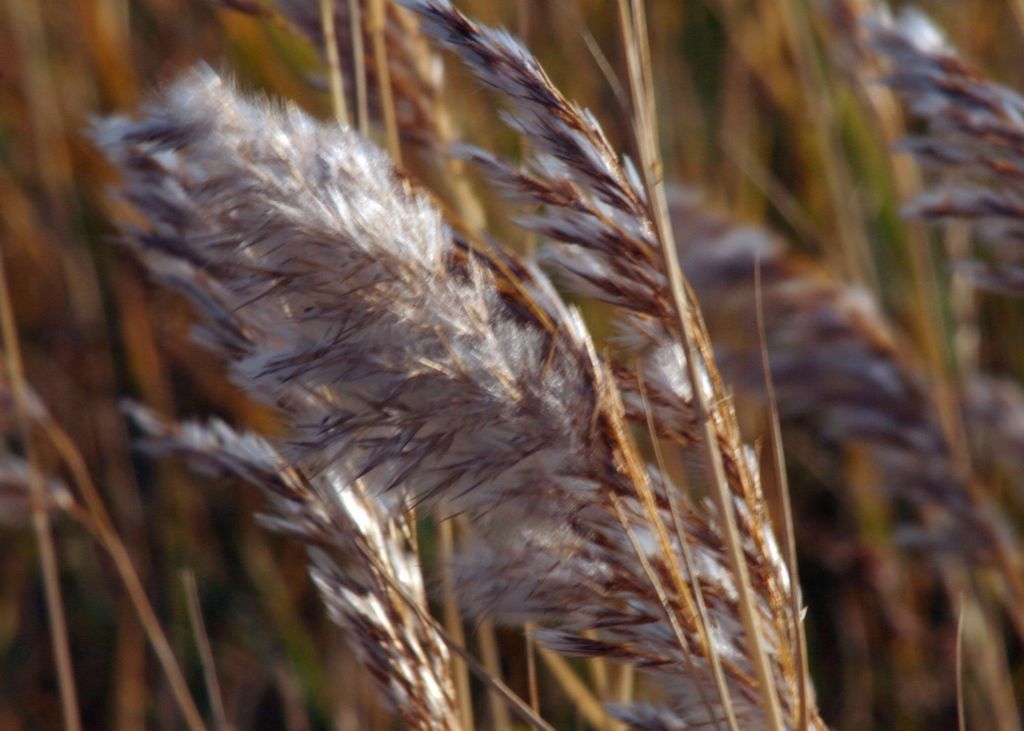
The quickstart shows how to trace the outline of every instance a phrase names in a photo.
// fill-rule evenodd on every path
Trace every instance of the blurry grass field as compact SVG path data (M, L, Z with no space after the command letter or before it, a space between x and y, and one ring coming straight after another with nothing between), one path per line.
M127 396L175 418L212 414L263 433L281 433L277 417L230 385L218 360L188 338L192 315L181 299L155 286L115 240L110 221L132 216L105 194L115 177L84 132L93 116L136 110L146 95L201 59L237 77L242 87L291 99L320 119L333 115L327 77L317 49L273 15L246 13L255 3L158 0L4 0L0 23L0 244L28 382L80 453L112 516L200 709L211 708L188 588L192 576L230 729L386 729L399 727L324 610L308 576L303 549L253 523L263 499L228 481L199 478L180 462L141 456L119 403ZM1019 299L976 290L949 269L969 251L971 231L959 224L937 226L904 220L899 211L920 187L920 172L892 145L914 126L879 81L884 70L861 57L863 42L852 17L862 0L654 0L647 9L666 180L703 191L708 206L741 223L768 226L821 269L817 276L858 286L892 327L892 352L921 378L957 464L1018 535L1024 508L1020 412L1008 398L994 401L1011 412L987 431L965 395L979 373L1024 380L1024 318ZM933 545L919 526L942 518L887 497L869 444L822 439L813 408L783 421L812 674L823 719L834 729L955 729L961 696L970 728L1019 729L1024 670L1021 616L999 570L960 565L958 543ZM83 522L55 511L52 520L82 725L90 729L182 728L179 710L118 574ZM523 37L561 89L600 119L615 149L633 150L615 5L593 0L462 0L459 9ZM0 487L0 731L61 728L59 696L36 546L27 509ZM1017 0L919 2L971 63L1002 84L1024 90L1024 5ZM519 142L499 124L490 97L448 57L443 91L460 138L515 157ZM594 689L608 682L601 665L574 661L557 669L539 663L540 705L557 728L588 728L558 674L568 667ZM465 624L466 643L478 657L496 640L503 678L518 694L529 696L530 652L519 631ZM525 251L536 244L501 215L502 201L467 170L493 235ZM720 306L704 304L713 343L750 339L754 323L730 318L725 295ZM769 423L757 388L736 387L746 439L764 444ZM430 519L421 520L419 539L429 586L442 587L443 546ZM43 432L32 438L43 471L74 483L66 458ZM407 139L402 162L443 196L453 193ZM6 385L0 413L11 454L24 454ZM480 728L499 728L480 683L471 687ZM609 336L603 306L586 303L585 313L598 339ZM370 135L384 145L384 128L375 124Z

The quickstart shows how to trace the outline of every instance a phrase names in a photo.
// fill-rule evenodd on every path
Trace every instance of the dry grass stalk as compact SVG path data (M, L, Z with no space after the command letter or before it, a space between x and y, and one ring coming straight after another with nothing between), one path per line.
M810 6L795 0L783 0L780 4L779 17L794 57L796 72L801 84L810 119L809 133L814 136L824 162L823 171L830 193L830 199L836 226L834 233L841 255L845 277L876 293L879 289L879 281L864 225L861 197L856 189L851 170L851 163L844 149L840 135L834 90L829 87L816 53Z
M455 532L454 521L442 521L437 527L437 539L439 556L442 615L445 630L459 646L467 646L461 611L455 589L455 582L452 566L454 552ZM473 707L468 667L458 658L452 665L452 673L461 722L467 731L473 731L474 727Z
M483 228L484 212L463 172L463 164L448 153L457 133L457 126L444 100L444 70L442 61L422 33L417 17L391 0L349 0L348 4L335 6L335 22L339 28L348 26L351 32L338 37L338 55L351 65L345 69L345 77L355 79L358 97L361 85L368 85L366 104L368 115L384 128L389 154L400 167L403 159L402 144L410 145L431 168L440 173L439 185L446 191L464 223L471 229ZM314 0L281 0L278 4L289 25L308 38L321 50L317 12ZM366 133L366 125L360 124L360 131Z
M796 539L790 491L776 394L769 356L764 314L761 262L757 262L755 276L755 302L758 339L765 389L767 415L770 423L768 438L777 489L774 498L782 525L780 542L786 562L791 582L799 587L799 572L796 549ZM808 728L809 665L807 644L802 615L803 609L799 592L790 591L790 600L796 638L796 659L801 679L798 689L800 694L800 728Z
M345 126L349 125L348 110L344 89L344 79L338 50L335 6L334 0L319 0L321 28L324 48L328 63L330 94L335 117L339 124Z
M13 459L5 461L4 488L12 493L4 502L15 509L25 500L33 513L40 506L60 510L78 521L93 534L109 556L131 600L139 621L169 683L175 700L190 731L204 731L206 727L159 621L146 593L128 550L117 531L77 447L64 430L55 422L44 404L26 383L20 400L22 415L34 429L45 435L67 468L84 503L84 508L60 481L43 475L36 466ZM9 423L18 423L10 412L14 404L14 383L8 384L5 377L0 379L0 432L8 431ZM46 495L41 499L33 494L38 484L45 486ZM27 491L19 499L15 491L19 489Z
M386 33L387 29L386 6L385 0L369 0L368 26L376 67L381 111L384 122L389 152L396 165L401 165L401 149L394 105L394 95L390 70L391 63L387 47Z
M234 731L227 718L213 654L201 608L199 592L194 573L183 569L181 576L185 593L190 624L203 671L204 681L212 712L215 731Z
M663 164L659 148L657 117L645 8L641 0L618 0L619 24L625 48L634 119L633 126L651 225L659 246L661 263L674 310L677 339L682 346L690 384L699 384L705 371L698 364L694 333L704 329L695 316L699 317L699 307L691 299L680 265L669 218L663 176ZM710 474L710 493L715 506L738 596L738 611L743 621L748 657L754 670L766 727L778 729L783 725L773 670L769 667L755 590L752 584L723 463L723 456L716 431L710 420L711 407L707 393L695 386L692 391L698 421L702 426L705 464ZM795 721L804 730L808 725L807 688L809 683L804 667L789 675L797 679L799 700ZM790 605L793 609L789 630L793 648L803 641L799 628L800 601L795 586L791 584ZM737 725L728 704L726 714L731 725ZM795 654L799 659L805 651L797 647ZM716 664L714 670L720 680L720 670Z
M350 40L352 48L351 55L356 88L357 128L364 135L369 134L369 107L363 35L363 29L362 8L359 0L348 0ZM325 53L330 52L325 48Z
M358 18L353 16L350 2L334 2L335 27L349 29L348 33L337 33L336 52L344 65L346 81L354 85L361 75L357 73L356 51L361 51L361 63L366 75L367 95L373 117L382 122L388 135L389 149L394 135L400 132L404 141L430 146L445 146L451 141L452 123L442 101L443 66L420 32L415 17L392 2L372 2L365 8L356 3L362 11ZM278 8L297 30L322 50L318 0L279 0ZM393 97L392 112L383 91L385 80L377 70L384 68Z
M474 518L480 543L464 552L459 571L467 605L513 622L538 621L542 641L560 651L613 657L649 669L665 688L664 706L622 709L623 716L648 728L718 721L706 636L722 658L737 718L747 726L763 723L737 611L736 591L717 529L647 473L627 437L615 382L595 352L579 316L565 307L542 275L524 262L468 247L450 233L428 202L394 172L384 156L352 132L327 129L298 112L245 102L207 70L180 82L137 123L114 119L101 126L99 138L127 178L123 193L147 218L146 228L125 230L130 241L156 276L188 296L203 317L202 338L228 359L238 384L284 411L293 427L284 458L313 482L321 476L359 482L394 515L415 503L443 505ZM770 628L775 607L785 601L785 570L767 532L744 543L755 584L784 584L758 604ZM772 632L769 645L787 717L796 712L788 636ZM708 605L708 627L700 627L681 569L680 540L693 552L694 576ZM739 500L737 507L745 530L765 525ZM678 510L686 527L671 536L665 528ZM323 573L335 585L345 576Z
M0 327L2 333L4 364L10 380L15 420L27 465L25 476L28 488L29 510L38 548L50 637L60 696L64 727L70 731L78 731L82 726L59 575L58 557L51 527L49 506L52 500L39 467L35 446L32 414L33 402L25 375L16 323L12 306L4 259L0 254Z

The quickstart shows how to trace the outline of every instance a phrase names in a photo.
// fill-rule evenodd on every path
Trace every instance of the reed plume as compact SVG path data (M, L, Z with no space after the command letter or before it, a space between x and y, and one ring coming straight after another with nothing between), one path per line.
M275 448L285 462L276 467L306 475L311 486L326 478L333 498L358 481L391 520L415 503L472 516L480 542L460 559L464 595L470 604L504 618L531 619L546 628L537 635L555 649L636 663L662 681L663 701L619 710L622 716L651 729L721 721L726 703L745 728L765 724L737 606L737 595L716 522L702 516L639 459L623 423L623 408L609 367L598 357L579 314L565 307L543 274L510 254L481 249L452 234L425 196L394 171L386 157L354 132L316 124L298 110L246 101L209 70L200 70L172 87L135 122L115 118L99 125L97 138L125 177L121 193L144 216L144 227L124 226L125 238L157 278L188 296L203 321L198 336L226 359L239 386L285 413L292 435ZM778 616L789 579L762 514L739 504L746 533L744 547L759 589L758 610L768 634L773 676L789 726L799 714L789 624ZM287 512L274 525L287 528L296 506L286 501ZM740 469L754 469L744 451ZM711 668L719 658L725 679ZM698 613L695 591L707 607ZM176 438L179 450L195 447Z
M891 498L908 500L924 508L941 507L947 530L978 552L988 545L979 529L981 508L967 488L966 477L955 460L924 379L906 350L900 347L894 329L868 292L842 283L811 262L787 251L782 241L757 226L743 226L713 212L691 191L677 190L672 202L673 222L683 264L698 295L713 314L710 327L722 336L716 340L716 354L733 384L759 391L763 378L757 334L748 323L755 322L757 305L752 284L760 268L763 313L767 326L771 368L781 419L809 425L821 438L838 444L865 444ZM948 543L951 535L931 537Z
M1024 99L1016 91L994 83L957 55L936 26L921 12L908 10L895 19L885 13L876 13L867 20L875 48L889 60L892 69L885 81L902 97L912 114L925 123L924 133L909 136L902 144L936 180L924 193L906 205L907 214L931 220L963 220L975 224L984 244L983 257L960 265L980 286L1018 296L1024 293L1024 261L1020 241L1024 233Z
M421 619L426 600L417 557L405 546L408 529L399 518L389 518L379 502L345 472L329 469L310 477L289 463L273 444L257 435L237 431L222 421L170 423L140 405L128 404L127 411L146 436L141 445L154 455L171 454L185 458L193 469L208 476L233 476L261 489L270 501L272 512L258 516L262 525L300 540L308 546L310 573L333 620L344 628L358 656L409 728L454 731L462 727L456 710L448 649L434 627ZM407 604L411 600L419 604L419 611Z
M708 466L711 451L722 460L727 486L736 504L737 519L769 646L784 683L779 690L792 714L800 682L798 625L787 603L793 588L767 513L755 460L741 439L731 401L718 374L696 301L690 296L683 323L678 319L647 195L635 170L619 159L593 116L566 99L553 85L535 58L507 33L486 28L461 14L446 0L407 0L404 4L420 13L426 28L460 56L473 73L507 103L503 121L522 135L534 151L526 169L517 168L488 152L467 146L461 154L481 167L507 196L541 206L541 212L517 218L517 222L551 241L542 257L576 293L604 300L620 309L618 344L623 348L614 371L630 419L646 427L649 417L659 435L675 440L695 463ZM693 335L695 362L688 363L685 337ZM706 408L713 444L708 444L701 414Z
M417 16L391 0L332 0L335 48L345 98L354 102L359 131L368 134L368 127L375 124L387 132L389 153L402 157L409 148L433 178L434 185L442 190L466 227L476 230L484 227L484 212L464 173L464 165L448 153L458 134L458 125L444 100L444 64L423 33ZM323 57L329 72L331 53L324 41L323 0L280 0L276 5L284 24L310 41ZM396 158L396 163L409 163Z
M246 158L247 138L274 116L232 97L222 102L220 96L228 90L211 70L202 70L168 92L168 106L138 124L112 118L98 127L97 134L124 166L129 197L147 214L151 230L129 232L150 266L175 287L186 292L207 319L202 339L242 371L268 354L280 355L290 342L299 349L310 345L302 330L303 313L290 309L296 302L284 297L258 296L245 308L233 312L234 306L288 273L287 267L275 275L226 230L218 230L206 216L220 214L222 226L241 212L231 208L264 182L276 200L250 198L251 235L286 236L280 221L262 219L261 204L279 208L277 214L301 224L301 212L285 207L303 200L304 189L325 174L343 175L313 147L305 160L289 158L289 143L314 130L312 122L296 113L278 123L276 140ZM357 473L345 470L344 461L299 468L264 439L235 432L221 422L175 426L160 421L152 414L134 408L134 418L150 435L150 448L182 454L198 467L238 476L259 487L270 497L276 512L264 522L297 537L310 547L310 571L332 616L348 631L353 645L404 720L416 729L459 729L446 645L406 602L410 596L425 608L422 581L414 558L402 545L400 516L392 516L359 484ZM294 423L313 425L333 395L324 389L283 379L269 399L288 411ZM311 177L278 175L302 161ZM314 208L329 203L332 191L324 188L325 199L305 201ZM203 133L202 126L219 116L219 124ZM369 161L355 159L355 170Z

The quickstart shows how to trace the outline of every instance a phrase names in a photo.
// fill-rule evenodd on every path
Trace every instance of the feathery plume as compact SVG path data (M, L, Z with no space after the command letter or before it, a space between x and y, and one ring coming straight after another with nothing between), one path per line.
M554 266L569 286L582 295L600 298L625 310L619 342L634 353L641 353L646 392L660 431L686 445L698 441L696 416L678 333L674 332L672 307L643 193L634 172L621 164L594 118L567 100L555 89L533 56L508 34L476 25L444 0L425 0L405 3L422 14L428 29L454 49L480 78L507 99L511 107L504 119L536 147L531 170L518 170L490 153L474 148L462 148L463 155L483 168L506 195L545 206L542 213L518 219L522 225L554 241L544 254L544 262ZM736 473L747 471L731 409L722 407L714 415L731 450ZM724 395L702 328L698 328L703 376L701 386L713 400ZM631 415L641 423L645 418L637 378L629 366L616 369ZM739 486L736 493L746 496L752 493L750 485Z
M695 194L677 190L670 206L681 260L699 297L714 315L711 328L730 337L716 340L716 355L733 383L757 390L763 379L757 335L747 323L753 322L757 311L752 288L756 268L760 265L764 316L767 324L772 376L782 418L810 423L827 441L866 444L890 494L926 506L941 507L959 539L978 550L985 547L984 532L978 532L979 508L958 469L922 378L899 345L887 321L867 294L837 281L812 263L788 253L782 243L760 228L741 226L708 211Z
M269 111L242 103L209 69L203 69L168 91L168 104L138 124L115 118L100 124L97 134L106 148L122 164L128 184L125 193L148 216L149 229L126 232L153 271L189 296L207 319L201 337L237 367L240 381L252 362L283 354L289 343L300 349L311 345L302 326L303 313L290 308L301 303L273 295L275 276L287 276L287 267L274 275L245 248L249 236L287 236L273 215L289 217L301 227L302 212L288 205L305 199L305 188L324 175L345 174L311 146L307 159L289 159L291 142L314 130L314 123L296 112L274 128L261 126L264 121L275 121ZM295 535L310 546L310 571L333 618L347 630L355 648L404 720L419 729L460 729L449 672L449 654L440 637L394 591L397 585L426 608L421 576L413 557L402 548L400 522L361 487L354 473L345 469L344 462L318 462L314 470L297 467L265 439L236 433L224 424L172 426L135 407L132 416L150 436L153 450L177 452L207 471L232 474L260 487L270 497L275 511L263 521L274 529ZM294 422L310 426L323 414L330 395L307 382L289 383L286 377L268 397L287 410ZM246 212L253 217L251 230L235 229L240 239L217 227ZM274 139L246 159L247 137L270 132ZM324 187L325 199L306 201L318 212L338 192ZM231 208L252 192L249 211ZM267 184L273 202L256 194L259 184ZM353 160L357 174L371 160ZM292 167L304 162L303 177ZM201 130L223 113L218 124ZM250 306L234 309L251 297ZM344 158L344 147L334 153Z
M464 165L449 154L452 143L458 134L457 125L444 101L444 64L423 33L417 16L390 0L378 0L383 10L375 8L382 17L373 22L374 3L363 0L333 2L338 52L346 81L359 83L360 74L365 73L368 90L369 114L384 126L388 126L388 112L385 107L390 106L401 141L412 145L428 169L438 173L435 184L442 189L468 229L483 229L485 214L464 173ZM320 0L280 0L279 7L294 27L323 52ZM367 5L365 12L354 18L351 11L360 5ZM361 55L353 44L355 38L363 39ZM384 60L388 66L382 77L379 67ZM370 44L363 37L367 32L372 35ZM389 93L386 100L383 92L385 82ZM365 21L360 27L352 27L361 19Z
M731 403L716 370L707 337L692 298L688 324L696 340L697 384L691 382L682 338L645 195L634 170L619 160L594 117L565 98L552 84L534 57L507 33L479 25L456 10L447 0L403 0L403 4L419 13L427 30L456 52L477 77L508 103L503 119L534 147L528 170L517 169L492 154L466 147L462 155L479 165L505 194L543 207L541 213L519 219L520 224L554 241L543 256L578 293L602 299L622 309L619 340L628 359L614 370L631 419L645 425L649 414L659 432L687 447L695 460L705 448L694 389L702 389L729 485L735 500L747 561L763 613L762 622L783 681L779 693L794 710L799 673L794 664L795 630L785 602L791 587L764 504L756 464L741 439Z
M912 153L925 169L942 175L943 179L906 206L908 214L926 219L963 220L976 223L986 246L987 259L967 262L962 266L980 286L1016 295L1024 294L1024 249L1020 245L1024 230L1024 99L1017 92L992 82L960 58L929 19L918 11L908 10L894 20L886 14L875 14L866 21L876 48L889 60L892 70L886 80L904 100L911 112L927 124L925 133L907 138L901 148Z
M405 546L403 526L383 510L358 481L352 481L344 473L329 469L311 478L290 464L270 442L256 435L236 431L221 420L172 424L139 405L129 403L125 409L146 436L143 447L156 455L171 454L185 458L195 470L210 476L232 476L260 488L270 501L274 512L259 516L263 525L301 540L309 547L310 573L332 618L346 630L354 649L410 728L451 731L461 728L455 708L447 648L432 626L423 622L417 612L405 604L410 596L425 610L426 600L417 559ZM406 598L395 592L398 586L405 592Z
M396 173L383 154L353 132L317 124L295 110L245 101L207 69L176 84L136 122L110 119L96 134L125 177L123 194L146 217L146 227L125 230L129 242L157 277L189 297L203 319L202 338L226 358L239 385L284 411L294 434L280 449L287 465L314 480L339 474L351 485L358 480L391 516L414 501L473 516L481 544L466 551L462 572L467 596L483 597L498 616L530 617L548 629L539 636L558 650L610 656L651 669L666 689L663 709L622 711L667 726L720 721L708 652L721 656L736 716L748 727L762 724L732 583L716 528L648 473L629 442L614 381L595 351L579 315L564 306L539 270L510 256L472 248L451 234L427 199ZM795 717L787 635L771 635L770 650L789 719ZM747 553L753 565L775 572L777 556L765 565L761 545L751 539ZM706 597L708 621L704 626L693 607L690 581ZM765 625L772 626L774 596L758 603ZM691 576L682 573L684 547L693 554ZM680 525L671 536L663 526Z

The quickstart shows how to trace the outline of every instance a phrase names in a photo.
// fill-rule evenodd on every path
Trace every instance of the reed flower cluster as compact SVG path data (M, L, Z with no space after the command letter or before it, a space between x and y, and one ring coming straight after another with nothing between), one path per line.
M353 131L314 122L296 109L247 100L210 70L196 70L147 106L138 122L115 118L98 125L96 138L123 174L122 194L146 219L142 227L125 229L126 239L155 276L190 299L202 321L199 337L227 361L236 384L285 413L291 434L276 446L228 431L222 424L173 430L143 415L139 420L164 448L246 478L274 496L274 527L297 534L313 548L313 573L330 609L349 630L406 719L449 718L442 651L418 614L396 608L389 583L407 582L422 602L416 573L382 537L397 535L396 523L413 506L472 517L476 544L458 558L461 597L469 611L515 622L535 622L539 640L562 652L613 658L647 668L664 682L661 704L618 709L617 714L645 727L722 722L761 725L770 712L794 725L799 714L816 715L797 661L798 621L790 613L791 582L767 515L752 454L743 446L702 333L697 374L725 465L753 598L740 598L718 514L701 507L640 456L625 421L627 415L697 452L701 448L686 357L668 312L666 278L658 257L643 191L607 144L596 121L561 97L528 53L505 34L479 27L443 2L414 5L434 32L464 55L483 80L514 101L509 121L538 147L543 178L516 172L482 152L469 152L507 186L522 185L548 205L546 216L529 224L562 244L547 260L623 309L622 341L638 368L599 357L582 320L533 263L464 239L447 226L428 197L396 172L384 154ZM752 601L773 688L759 692L741 602ZM326 544L349 558L331 564L320 546ZM339 567L368 563L353 579ZM437 662L418 673L410 669L428 658Z
M892 70L886 81L903 98L912 114L924 121L924 133L908 137L902 144L937 181L923 194L907 204L908 215L937 220L963 220L978 224L985 244L984 258L963 262L963 268L983 287L1018 295L1023 291L1019 240L1024 212L1020 179L1024 164L1024 97L1013 90L990 81L958 55L935 25L921 12L907 11L894 21L888 14L879 14L869 21L875 46L890 61Z
M119 214L117 244L147 276L188 303L194 341L217 360L235 388L277 425L262 432L218 417L177 419L157 389L120 404L141 451L186 462L198 484L224 476L256 488L263 502L256 521L298 549L321 604L404 728L474 731L474 692L487 694L494 729L511 731L510 713L532 728L553 730L537 686L535 656L539 654L587 724L599 729L825 729L809 667L831 654L808 646L804 621L816 608L802 593L782 431L855 468L819 475L829 503L865 511L835 522L884 533L875 546L857 533L847 562L875 583L864 593L885 603L885 632L923 635L925 620L899 611L942 614L957 684L962 682L962 629L1006 623L1024 641L1024 574L1007 500L982 479L1010 474L1018 488L1024 430L1024 391L1013 381L935 345L923 364L867 275L854 285L764 226L748 225L707 201L695 183L665 185L645 3L621 0L615 6L625 60L624 85L592 42L589 48L628 108L629 144L556 86L538 59L512 33L477 22L449 0L224 0L222 5L310 41L321 54L327 83L304 77L313 96L327 87L335 119L319 120L292 101L255 93L201 62L152 94L134 112L94 118L87 134L118 175L107 202ZM1018 296L1024 292L1024 98L966 64L922 13L893 14L867 0L828 0L836 58L863 95L895 93L913 120L897 152L910 152L925 173L923 191L904 202L908 218L974 223L979 243L958 265L981 287ZM20 453L0 454L0 522L34 521L46 549L51 513L81 521L111 557L190 730L206 727L135 564L74 445L28 386L10 322L6 274L0 257L0 307L7 367L0 369L0 434L19 432ZM464 144L443 69L446 53L459 60L516 145ZM76 716L73 677L53 556L43 561L66 722ZM998 640L973 640L978 674L993 687L1005 680ZM792 8L777 11L798 66L814 48ZM195 629L217 726L227 729L209 650ZM503 672L495 625L506 649L523 639L527 679ZM831 164L843 158L838 134L819 137ZM867 274L873 263L867 250L841 253ZM1011 700L998 710L1007 728L1018 714ZM480 661L465 638L466 627L479 632ZM854 604L845 586L828 606ZM832 170L829 183L839 195L845 172ZM861 232L843 231L843 247L855 246ZM836 117L817 99L816 121ZM823 88L805 68L801 86ZM956 618L946 604L967 594ZM816 538L833 549L844 538Z

